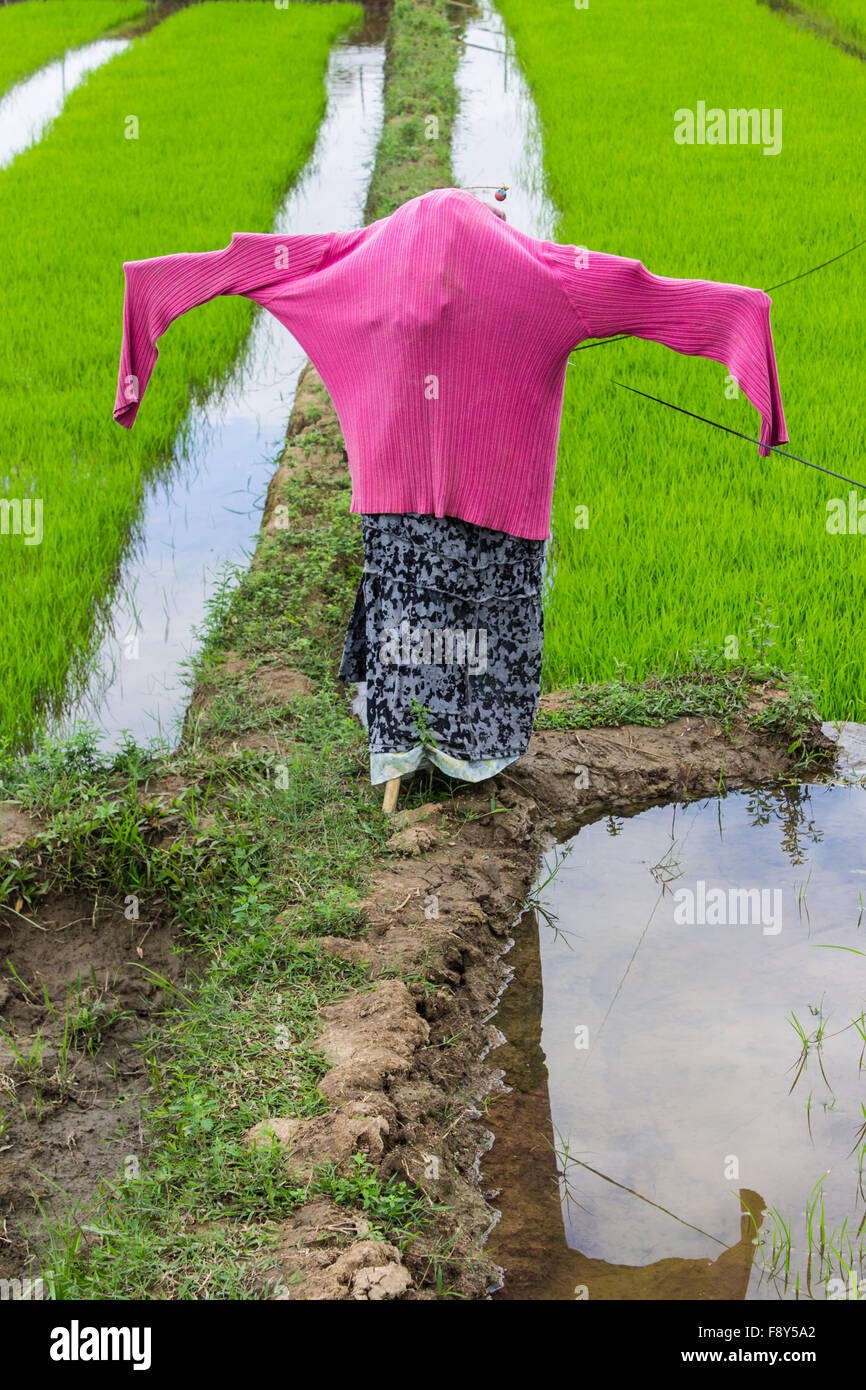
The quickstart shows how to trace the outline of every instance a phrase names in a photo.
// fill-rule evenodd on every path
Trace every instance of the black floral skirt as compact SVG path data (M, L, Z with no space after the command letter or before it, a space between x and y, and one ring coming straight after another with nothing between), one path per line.
M339 675L341 680L366 684L366 712L374 783L428 762L474 781L521 755L529 745L540 688L543 641L542 587L546 541L516 537L453 518L413 514L362 515L365 566L346 637Z

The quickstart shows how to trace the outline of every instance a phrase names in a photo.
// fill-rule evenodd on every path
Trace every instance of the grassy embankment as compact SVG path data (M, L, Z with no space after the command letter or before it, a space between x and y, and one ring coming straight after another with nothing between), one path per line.
M577 351L567 384L554 508L557 571L546 616L546 681L550 687L681 671L694 651L701 667L725 675L759 645L772 666L803 671L825 718L866 718L866 689L858 637L864 573L863 535L827 533L829 499L848 499L849 486L774 454L761 460L756 447L612 386L611 377L754 436L758 417L745 398L727 399L727 372L719 364L630 339ZM680 1L652 14L620 0L580 11L551 0L500 4L540 111L550 192L562 214L558 240L637 258L662 276L708 278L769 288L861 241L866 208L861 173L866 153L862 64L757 5L740 6L732 25L729 5ZM866 287L866 249L774 292L773 329L792 452L851 477L863 478L859 315ZM783 110L781 153L766 156L758 145L681 145L674 142L674 113L703 101L709 107ZM577 504L589 507L588 527L575 526Z
M187 250L209 250L227 244L232 230L267 230L287 187L310 152L325 105L323 75L332 41L362 12L355 6L236 4L225 0L181 10L136 42L71 94L63 113L42 141L0 174L2 180L0 294L4 307L4 332L0 349L0 502L42 501L42 543L28 545L5 519L0 541L0 646L5 654L0 700L0 732L16 746L27 743L45 710L53 710L87 674L122 558L134 539L145 486L173 451L190 399L227 374L250 328L254 305L239 297L220 298L173 325L163 340L158 370L136 428L129 433L112 422L122 323L123 261Z
M6 764L0 793L45 818L47 830L6 865L6 889L33 913L46 893L86 890L121 905L129 893L176 916L204 971L148 1050L153 1089L139 1178L102 1197L99 1242L83 1249L76 1219L71 1217L44 1258L59 1297L254 1297L280 1221L310 1192L286 1182L280 1154L248 1148L242 1137L247 1127L269 1114L315 1115L327 1108L316 1086L326 1066L310 1047L321 1005L366 980L365 972L319 950L316 936L355 932L364 883L389 831L368 778L366 741L333 677L362 560L359 517L351 516L349 478L297 465L306 453L340 456L343 444L336 425L319 426L317 408L308 407L291 472L282 470L268 498L267 517L283 505L285 523L265 529L251 569L215 599L197 667L196 692L184 741L173 756L152 757L132 748L115 760L100 759L89 738ZM366 216L371 221L411 195L450 181L449 152L457 54L440 1L397 0L389 36L385 125ZM346 1178L323 1166L311 1188L365 1211L375 1228L402 1247L423 1242L431 1211L428 1200L402 1181L381 1182L372 1168L362 1163ZM311 682L311 693L267 701L264 677L276 667L299 672ZM447 1290L449 1265L433 1242L415 1279ZM439 140L425 139L424 116L439 116Z
M866 12L860 0L795 0L795 6L798 12L816 21L821 26L826 25L826 36L830 38L848 39L861 49L866 48Z
M61 57L64 52L103 37L118 26L142 15L147 7L143 0L25 0L25 3L4 6L0 11L0 94L41 67Z

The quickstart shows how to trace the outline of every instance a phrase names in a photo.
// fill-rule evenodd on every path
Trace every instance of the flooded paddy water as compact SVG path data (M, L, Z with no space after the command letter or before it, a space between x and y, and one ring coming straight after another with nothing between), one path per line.
M487 1112L495 1143L482 1164L482 1180L502 1214L490 1237L491 1254L505 1269L499 1297L541 1299L785 1299L847 1296L866 1269L864 1064L866 983L866 728L843 726L841 771L833 781L764 787L597 820L546 854L532 899L516 927L508 962L514 973L495 1019L504 1043L489 1055L509 1090Z

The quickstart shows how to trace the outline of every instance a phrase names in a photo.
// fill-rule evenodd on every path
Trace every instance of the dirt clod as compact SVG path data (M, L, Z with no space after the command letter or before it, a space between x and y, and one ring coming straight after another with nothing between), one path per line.
M344 1175L350 1171L352 1157L357 1153L365 1153L377 1161L381 1158L389 1131L388 1121L380 1115L362 1116L337 1111L314 1117L269 1118L255 1125L246 1136L258 1148L276 1141L284 1151L287 1172L295 1181L308 1182L317 1166L331 1164Z
M429 1040L429 1026L419 1015L415 1004L405 984L398 980L383 980L368 994L354 994L323 1010L321 1016L325 1026L316 1039L315 1046L333 1065L320 1084L322 1094L333 1100L384 1090L393 1078L406 1075L410 1069L414 1052Z
M395 1246L386 1242L360 1239L334 1258L332 1252L298 1245L286 1245L281 1252L277 1299L330 1300L358 1300L381 1301L403 1296L412 1287L412 1278ZM345 1232L350 1235L351 1227Z

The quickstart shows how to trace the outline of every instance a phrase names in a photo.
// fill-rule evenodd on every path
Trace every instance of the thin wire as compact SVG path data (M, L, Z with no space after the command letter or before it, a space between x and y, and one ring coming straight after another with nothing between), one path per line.
M618 335L585 343L578 346L572 351L588 350L586 349L594 348L635 336L630 334L621 334Z
M843 481L847 482L860 489L866 490L866 484L822 467L800 457L772 445L761 445L761 441L729 427L708 419L686 409L610 378L612 384L656 402L750 442L769 449L804 465Z
M719 1238L678 1216L673 1212L648 1198L642 1194L577 1158L570 1158L573 1164L583 1167L595 1175L645 1202L671 1217L680 1223L721 1245L727 1250L735 1248Z
M863 246L866 245L866 240L865 240L844 251L824 262L808 270L770 287L764 292L768 293L785 285L789 284L833 263Z
M784 281L771 286L763 292L768 293L801 279L845 257L866 244L866 239L824 262ZM625 339L634 335L621 334L581 345L573 350L575 351L588 349Z
M596 1042L598 1041L629 974L637 954L645 939L659 906L666 892L666 884L663 884L656 899L643 930L617 986L595 1035ZM671 852L678 842L672 837L676 825L677 803L674 803L674 808L671 829ZM697 819L694 815L682 843L684 847ZM584 1072L589 1063L591 1052L587 1052L586 1060L583 1068Z

